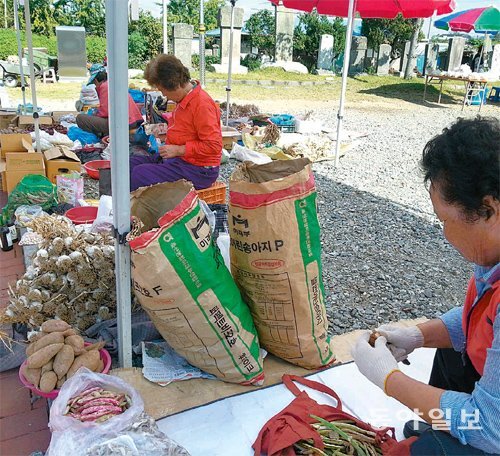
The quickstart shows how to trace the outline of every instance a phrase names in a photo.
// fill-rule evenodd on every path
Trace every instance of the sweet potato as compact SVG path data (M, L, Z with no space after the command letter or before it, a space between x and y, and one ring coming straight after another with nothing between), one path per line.
M372 331L371 335L370 333L369 344L373 347L375 346L375 342L380 336L380 334L378 332L374 331Z
M60 389L66 380L66 376L64 375L62 378L57 381L56 388L59 389Z
M34 343L39 340L39 339L47 334L46 332L40 331L41 332L33 333L28 339L28 340L30 343Z
M46 372L52 371L53 369L53 359L52 359L44 365L41 369L41 375L44 376L42 375Z
M106 343L105 341L101 341L87 346L85 348L86 351L97 350L103 349Z
M59 332L53 332L55 333L50 333L46 335L45 335L41 338L34 344L34 348L33 352L35 352L45 347L46 346L53 344L64 343L64 336Z
M62 332L72 328L71 327L66 321L54 319L52 320L48 320L43 323L41 327L42 331L50 333L55 332Z
M27 363L28 367L33 368L40 368L52 359L64 345L62 342L58 344L52 344L45 347L37 351L27 358Z
M78 335L77 331L75 329L71 328L71 329L66 330L62 332L63 336L66 337L73 335Z
M88 352L86 351L82 354L76 357L66 375L68 379L73 376L80 367L85 367L95 372L99 365L100 355L97 350L92 350Z
M83 353L85 350L84 345L84 341L82 337L78 335L73 335L66 337L64 341L66 345L70 345L73 347L75 355L79 355Z
M26 364L21 365L21 371L24 376L30 383L36 387L40 386L39 385L40 380L41 376L41 370L40 368L34 369L28 368Z
M40 380L40 384L39 389L43 392L48 393L55 389L57 382L57 375L52 371L50 371L43 374Z
M102 359L100 358L99 360L99 364L96 370L95 371L95 372L100 373L104 370L104 363Z
M26 348L26 354L27 356L31 356L34 352L35 343L30 343Z
M61 350L57 354L54 359L53 365L53 369L59 380L66 374L73 363L74 359L74 351L72 346L65 344Z

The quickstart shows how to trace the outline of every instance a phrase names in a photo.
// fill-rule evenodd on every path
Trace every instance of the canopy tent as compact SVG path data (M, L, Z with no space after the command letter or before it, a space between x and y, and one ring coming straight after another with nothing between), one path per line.
M455 32L464 32L469 33L472 31L480 33L485 33L494 34L500 31L500 11L495 6L491 6L487 7L470 9L453 13L453 14L440 18L434 22L434 27L444 30L449 30Z
M393 19L400 13L406 18L412 18L431 17L434 13L443 14L451 12L455 6L455 0L281 0L269 0L276 5L281 4L288 8L309 12L314 9L320 14L347 17L346 41L342 74L342 82L339 108L335 152L335 163L337 167L339 159L340 142L344 112L344 105L352 39L353 22L357 13L362 18L384 18Z
M30 72L30 86L31 90L33 114L35 129L35 140L37 152L41 153L40 142L40 136L36 90L34 62L30 12L30 4L29 0L14 0L15 21L18 45L18 52L20 60L20 70L22 82L23 102L24 103L23 110L25 109L25 87L24 74L22 68L22 59L19 22L18 13L18 3L24 6L24 10L26 31L26 38L29 58L28 61Z

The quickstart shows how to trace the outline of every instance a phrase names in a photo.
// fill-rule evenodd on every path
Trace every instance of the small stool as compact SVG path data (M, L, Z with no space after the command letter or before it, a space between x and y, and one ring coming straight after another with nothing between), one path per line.
M43 83L45 83L49 82L56 83L57 82L57 78L56 73L54 68L49 68L44 70L43 71L42 77Z
M500 102L500 87L498 86L493 86L491 89L488 99L490 101L496 102Z
M203 200L208 204L225 204L226 200L226 190L227 186L224 182L216 181L211 187L204 189L196 190L199 198Z

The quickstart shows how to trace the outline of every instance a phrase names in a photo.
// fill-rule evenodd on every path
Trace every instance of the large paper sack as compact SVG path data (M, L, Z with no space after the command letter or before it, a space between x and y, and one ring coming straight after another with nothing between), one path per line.
M232 272L245 300L250 307L262 346L271 353L290 362L306 368L316 368L330 364L334 359L328 334L322 279L320 236L316 207L316 188L308 159L297 159L288 161L277 161L262 165L245 162L234 171L230 180L229 224L231 240L230 256Z
M180 181L141 188L131 194L131 213L144 223L143 233L130 242L132 253L132 274L134 290L139 301L162 336L174 350L194 365L228 382L248 384L263 381L262 363L257 335L249 309L242 300L240 293L215 244L212 240L208 221L199 204L198 197L191 184L185 181Z

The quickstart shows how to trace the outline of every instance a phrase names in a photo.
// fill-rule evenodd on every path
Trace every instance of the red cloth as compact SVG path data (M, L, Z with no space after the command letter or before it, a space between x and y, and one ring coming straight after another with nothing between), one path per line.
M296 454L292 445L298 441L310 439L314 441L314 446L323 450L324 446L320 436L311 425L317 421L309 415L316 415L328 421L347 419L352 420L358 426L363 429L372 431L376 433L376 440L381 447L384 455L397 456L409 455L409 448L415 439L405 441L398 443L394 437L394 430L390 428L376 429L343 411L341 400L334 391L325 385L317 382L292 375L283 375L283 383L296 397L287 407L268 421L261 430L253 446L256 456L263 454L271 456L292 456ZM309 397L305 391L300 391L292 381L300 383L315 390L322 392L334 398L337 403L336 407L318 403Z
M176 107L168 123L167 138L167 144L182 145L186 147L185 155L181 157L184 161L197 166L219 166L223 148L220 120L220 110L212 99L201 87L198 81L196 86Z
M493 326L498 312L498 308L500 301L500 281L496 281L489 290L487 290L478 302L473 307L477 294L474 275L469 282L462 317L462 329L467 338L466 351L475 369L482 377L487 356L487 350L492 347L494 336Z
M109 90L108 85L108 81L104 81L103 83L99 85L96 89L99 99L99 106L98 110L95 115L99 117L105 118L109 118L109 115L108 102L109 104L108 95ZM130 95L128 93L128 104L129 126L143 119L140 111Z
M398 13L402 13L405 18L430 17L435 13L439 16L444 14L451 13L455 7L455 0L357 0L355 6L356 12L362 18L387 18L392 19L396 17ZM282 2L284 7L310 12L315 8L319 14L347 17L348 13L349 0L283 0ZM273 4L277 5L279 0L270 0Z

